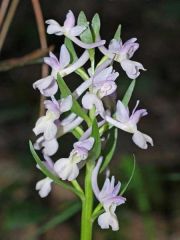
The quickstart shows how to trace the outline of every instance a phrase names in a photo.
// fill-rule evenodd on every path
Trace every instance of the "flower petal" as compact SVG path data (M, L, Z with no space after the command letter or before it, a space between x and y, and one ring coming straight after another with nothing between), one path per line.
M125 59L126 60L121 61L121 66L126 73L130 79L136 79L140 74L139 70L144 70L145 72L145 70L142 64L138 62L133 61Z
M59 145L56 139L55 138L48 141L44 141L42 144L43 148L44 146L43 153L44 154L48 156L51 156L55 154L57 152Z
M72 102L72 96L70 95L65 98L61 99L59 103L60 105L60 109L61 113L69 111L71 108L73 103Z
M76 25L78 26L73 27L70 31L71 36L78 36L87 28L84 26L80 26Z
M47 31L48 34L52 34L61 35L62 34L61 31L62 33L62 28L57 21L56 21L52 19L48 19L50 20L46 20L46 24L48 24Z
M117 101L116 110L116 119L122 123L124 123L128 121L129 119L129 111L128 107L127 107L119 100Z
M147 149L148 147L147 142L151 144L153 147L153 141L151 137L139 131L136 131L133 135L132 140L133 138L134 143L138 146L143 149Z
M98 175L99 170L102 163L103 157L100 157L98 160L96 165L94 169L93 170L91 180L92 184L92 188L95 195L98 200L99 200L99 194L100 192L97 181Z
M57 132L57 128L56 124L52 121L50 121L46 122L46 123L44 131L44 136L45 140L53 140L51 139L55 138Z
M56 163L55 161L54 168L54 169L57 174L62 180L66 180L71 181L75 179L78 175L79 174L79 170L77 166L77 164L72 163L70 159L68 158L61 158L63 159L59 159Z
M69 66L70 60L70 55L65 45L63 44L61 47L60 54L59 63L60 61L60 66L61 70L64 69L68 64Z
M109 227L111 227L113 231L118 231L119 229L119 225L117 217L115 214L110 214L110 212L106 212L102 214L98 217L98 222L99 226L103 229L109 229Z
M95 105L96 111L96 115L100 114L103 118L104 117L104 113L105 113L104 107L102 101L94 94L88 92L83 96L82 100L82 104L84 108L89 110L93 108Z
M39 194L41 198L44 198L45 197L50 193L51 189L51 183L53 182L52 179L51 179L47 177L48 178L45 178L37 182L36 187L35 187L38 192L39 190Z
M69 10L66 16L66 20L64 22L64 27L68 29L70 29L74 27L75 23L75 17L72 11L70 10Z

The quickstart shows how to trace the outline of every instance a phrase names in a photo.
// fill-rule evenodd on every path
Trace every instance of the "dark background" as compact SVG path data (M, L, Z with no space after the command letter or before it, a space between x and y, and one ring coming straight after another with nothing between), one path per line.
M90 0L74 1L42 0L41 4L45 20L51 18L63 23L67 10L71 9L77 16L82 9L90 20L97 11L100 15L102 24L101 33L103 39L110 40L113 36L118 24L122 23L122 38L124 42L132 37L137 37L140 44L140 48L132 59L141 62L147 70L141 74L137 81L136 89L130 104L132 109L137 99L141 100L140 106L148 108L149 116L140 121L139 128L153 137L155 146L146 150L141 150L133 144L130 135L120 132L116 154L112 162L111 172L115 174L122 182L127 180L132 167L132 153L136 154L137 164L135 176L128 190L125 194L128 200L126 204L118 208L118 214L120 225L120 231L116 233L102 230L95 225L95 239L101 240L139 240L144 239L157 240L180 240L179 184L180 178L179 170L180 146L180 123L179 105L180 101L179 61L180 51L179 44L180 34L179 30L180 18L180 0L166 0L122 0L100 1ZM80 220L79 206L76 202L74 206L76 214L60 225L56 226L62 219L63 213L67 218L67 209L77 200L72 194L56 186L47 198L42 200L34 190L36 181L43 177L35 167L35 163L28 148L28 138L34 139L32 129L38 116L39 100L39 92L32 89L32 83L41 77L41 64L34 65L17 68L8 71L0 72L0 207L0 238L4 240L28 240L40 231L37 239L47 240L70 239L78 239ZM37 29L32 6L30 0L21 0L10 28L0 56L0 61L24 55L40 47ZM122 96L130 81L122 70L116 66L120 74L118 95ZM58 55L61 39L55 36L47 36L49 45L56 45L55 51ZM60 143L60 155L66 155L69 151ZM50 225L44 225L51 219L55 219ZM73 77L73 83L77 77ZM63 139L66 143L68 138ZM42 227L46 226L49 230Z

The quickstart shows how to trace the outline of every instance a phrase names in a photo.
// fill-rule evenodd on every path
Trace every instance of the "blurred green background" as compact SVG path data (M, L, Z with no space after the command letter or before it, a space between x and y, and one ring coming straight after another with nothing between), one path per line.
M180 181L180 145L180 115L179 111L180 101L179 59L180 55L179 41L180 37L179 27L180 23L180 0L93 0L89 1L85 0L77 1L40 0L45 19L52 18L62 23L68 10L72 9L76 17L82 9L90 20L96 12L100 13L102 24L102 39L110 40L113 36L118 24L122 23L122 36L123 42L132 37L137 37L140 47L133 59L142 63L148 71L142 73L138 79L135 92L129 106L133 107L137 99L141 100L141 106L148 109L149 115L140 122L140 128L153 137L155 146L144 151L136 147L131 140L131 136L119 131L118 145L111 166L111 172L125 184L132 170L132 152L136 155L137 163L135 175L126 193L127 203L117 209L120 225L120 231L114 233L110 230L103 231L95 224L94 240L176 240L180 239L180 213L179 209L180 195L179 185ZM39 100L39 92L32 89L32 83L41 77L41 64L35 64L0 72L0 205L0 240L28 240L32 239L49 240L78 240L80 224L80 205L76 198L70 193L53 185L53 191L47 198L42 200L35 191L35 182L42 178L42 174L36 169L35 164L28 147L28 139L34 139L32 129L38 116ZM0 56L0 69L4 60L22 56L40 47L36 23L31 2L30 0L20 0ZM124 72L117 68L120 73L119 89L118 93L121 98L130 81ZM48 36L48 45L56 45L54 52L58 54L62 39L55 36ZM66 148L64 143L60 143L60 156L67 154L71 146ZM63 140L70 143L74 140L68 136ZM68 82L73 85L77 78L77 76Z

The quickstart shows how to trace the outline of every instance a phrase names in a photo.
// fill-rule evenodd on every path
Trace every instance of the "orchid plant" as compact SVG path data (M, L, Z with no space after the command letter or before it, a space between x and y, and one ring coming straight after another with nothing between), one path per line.
M60 55L58 59L51 51L48 57L44 57L44 62L52 68L50 75L37 81L33 85L34 89L38 89L42 95L46 97L44 104L46 110L46 114L38 119L33 130L34 134L38 137L34 144L30 143L31 152L37 163L37 168L45 174L45 178L36 183L36 189L42 198L46 197L50 193L53 184L58 184L75 193L80 199L82 203L81 240L91 240L93 223L97 220L100 228L105 229L112 228L113 232L119 230L118 220L115 211L118 206L125 203L127 199L123 196L130 180L120 192L121 185L120 181L116 182L114 175L110 178L107 172L103 187L99 188L98 177L108 168L114 153L117 141L118 129L126 132L132 134L132 140L140 149L147 149L149 144L153 147L153 141L151 137L137 129L137 125L141 118L147 115L146 109L137 110L139 103L139 99L131 115L129 112L128 104L134 89L137 77L140 75L140 70L145 70L142 64L131 60L135 52L140 47L135 37L123 43L121 39L121 26L119 26L113 38L110 43L107 49L105 46L105 41L100 38L100 19L98 13L94 16L91 23L88 22L84 13L80 13L76 24L75 17L72 11L68 11L63 26L51 19L46 21L48 25L47 30L47 34L54 34L58 37L64 37L64 43L60 48ZM110 99L116 99L116 95L119 73L113 68L114 62L118 62L127 75L131 80L128 88L122 100L117 100L115 110L109 109L104 100L108 97ZM68 133L75 135L76 140L69 155L59 159L53 159L59 148L59 142L62 136ZM72 92L68 86L65 77L73 73L78 74L83 82ZM83 53L79 58L75 50L75 46L83 48ZM98 50L102 56L100 61L96 62L96 54ZM35 150L40 151L42 160L37 154ZM99 204L94 207L95 197ZM80 175L84 176L84 185L81 180Z

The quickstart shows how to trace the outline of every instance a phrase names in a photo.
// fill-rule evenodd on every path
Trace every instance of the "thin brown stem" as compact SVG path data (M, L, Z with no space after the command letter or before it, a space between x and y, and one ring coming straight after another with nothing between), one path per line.
M2 0L2 1L0 9L0 28L1 26L3 21L6 14L7 10L10 0Z
M21 67L28 65L35 64L40 64L42 62L42 58L47 55L48 52L53 50L53 46L48 47L50 48L44 49L39 49L32 51L32 52L25 55L21 57L8 59L6 60L0 61L0 72L11 70L11 69Z
M40 44L42 49L47 49L47 44L45 28L44 24L44 20L40 4L39 0L31 0L32 2L33 7L35 15L37 25L39 36ZM44 115L45 110L44 107L44 103L45 97L41 95L40 104L40 109L39 114L40 116ZM47 76L49 71L48 66L49 65L43 64L42 65L42 77L46 77Z
M3 26L0 33L0 52L2 48L6 37L7 33L9 29L9 27L11 23L17 8L19 1L20 0L12 0L12 2L9 8L6 18L5 18Z

